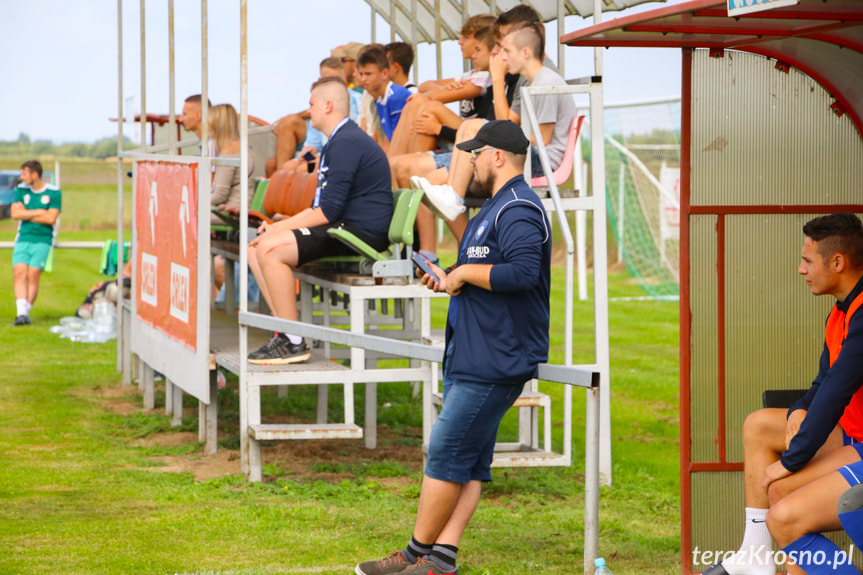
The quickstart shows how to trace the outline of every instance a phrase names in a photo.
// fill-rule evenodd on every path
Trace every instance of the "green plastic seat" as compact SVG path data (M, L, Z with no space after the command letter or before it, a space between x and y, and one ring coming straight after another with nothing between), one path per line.
M376 250L352 233L342 228L332 228L328 230L328 234L336 238L360 255L372 261L380 261L398 258L402 245L412 246L414 238L414 227L417 211L421 202L423 191L419 189L401 189L393 191L394 201L394 211L388 233L388 238L391 244L396 247L383 251ZM327 258L323 261L338 261L340 258Z
M211 224L211 231L228 233L239 229L240 225L239 218L233 214L226 211L220 210L215 206L211 206L211 212L216 214L225 224ZM263 211L263 205L266 192L269 183L268 179L261 178L257 180L252 200L250 204L249 211Z

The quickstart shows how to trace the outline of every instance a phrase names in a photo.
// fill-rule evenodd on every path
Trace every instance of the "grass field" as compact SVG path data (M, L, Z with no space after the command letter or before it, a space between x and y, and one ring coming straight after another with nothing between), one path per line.
M203 462L195 436L197 420L192 399L182 427L173 430L162 410L144 411L136 389L120 387L114 343L90 345L60 340L47 329L75 310L90 286L98 282L98 251L60 250L56 257L54 273L45 275L30 328L13 328L14 305L10 273L0 299L0 429L0 573L286 573L349 574L355 563L403 546L410 536L421 476L419 465L420 403L405 384L379 385L379 413L381 452L365 451L361 441L286 446L265 468L265 483L250 485L232 473L199 482L190 471L170 472L176 462ZM601 488L600 551L616 575L679 573L678 311L675 302L614 302L610 303L613 485ZM580 574L583 548L584 396L575 390L574 461L572 468L498 470L464 538L459 556L462 575L525 573ZM227 470L237 435L237 381L233 377L220 395L220 450ZM264 412L313 419L314 391L293 389L286 401L266 394ZM575 361L592 360L592 302L575 302ZM562 363L562 270L555 268L551 362ZM112 232L93 230L68 216L63 239L100 239ZM624 274L611 274L611 296L641 295ZM67 207L72 197L92 206L103 190L82 188L63 199ZM10 269L11 251L0 249L0 269ZM562 387L544 383L544 390L559 400ZM507 419L501 433L513 434L514 420ZM357 413L362 410L362 386L357 386ZM0 240L12 234L2 221Z

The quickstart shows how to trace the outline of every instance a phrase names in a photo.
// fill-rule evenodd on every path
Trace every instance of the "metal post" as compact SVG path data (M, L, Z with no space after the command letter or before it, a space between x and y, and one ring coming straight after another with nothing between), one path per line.
M118 90L117 94L118 116L117 162L118 210L117 235L117 248L118 262L122 261L123 245L123 213L124 191L124 175L122 154L123 150L123 125L125 121L123 106L124 102L123 95L123 29L122 0L117 0L117 23L118 33L117 37L118 63ZM122 373L128 359L123 357L123 335L122 290L122 273L118 278L117 351L117 371ZM127 377L123 377L124 382L128 381Z
M595 568L594 561L599 555L598 541L599 527L599 489L600 485L599 474L599 422L600 410L599 389L586 389L587 409L586 413L585 430L586 435L585 476L584 557L584 574L593 573ZM605 382L600 379L600 388L605 387Z
M575 214L576 252L579 301L587 301L588 297L587 280L587 267L586 262L587 256L586 241L587 213L583 210L578 210ZM575 154L575 163L574 174L577 197L587 197L587 183L588 179L587 174L587 166L584 160L582 152L580 148Z
M202 80L201 101L202 116L201 123L201 155L205 158L209 158L209 137L208 114L209 103L208 96L208 7L207 0L201 0L201 76ZM207 173L199 170L200 177L199 180L203 180L203 176L209 175L209 163L205 160L202 165L206 164ZM199 193L204 193L209 189L209 181L203 192L201 192L201 181L199 181Z
M177 136L175 110L175 53L174 30L174 0L168 0L169 60L169 151L170 155L176 155L177 151L176 148Z
M146 141L146 128L147 124L146 119L146 45L145 22L145 0L140 0L140 49L141 100L140 125L141 123L141 145L142 151L146 151L147 144Z
M607 292L608 286L607 265L606 198L603 93L601 79L603 72L603 61L602 48L597 47L594 52L595 66L595 75L600 78L600 82L593 85L590 102L591 108L591 136L593 144L592 155L593 168L592 173L593 192L597 207L594 212L593 229L594 257L594 301L595 311L596 361L604 384L601 388L600 423L600 472L603 482L610 485L612 481L610 407L610 371ZM595 0L594 24L601 24L601 14L602 0Z
M435 0L435 37L436 43L435 47L436 59L436 67L437 79L442 79L442 49L441 44L442 40L441 27L441 16L440 11L441 9L440 0Z
M623 260L623 249L625 233L625 178L624 165L622 162L619 166L618 197L618 231L617 254L617 261L620 262Z

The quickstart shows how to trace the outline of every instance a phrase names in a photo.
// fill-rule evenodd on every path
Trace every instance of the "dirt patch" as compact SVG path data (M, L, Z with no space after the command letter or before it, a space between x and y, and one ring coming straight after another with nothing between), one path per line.
M385 426L378 426L378 448L372 450L365 447L364 440L312 440L263 442L262 451L263 467L281 476L302 480L320 480L335 483L356 477L350 470L362 464L372 464L376 462L395 462L414 471L422 470L422 450L416 445L402 445L404 437ZM159 465L154 470L168 472L191 472L198 482L226 476L241 474L239 451L221 448L213 455L204 455L202 450L193 454L173 456L155 456L151 459ZM76 390L75 396L94 398L107 410L122 415L147 412L142 406L135 386L96 386ZM186 431L164 431L131 442L136 447L161 447L168 448L198 443L198 433ZM380 479L381 484L398 488L413 484L416 479L404 477ZM268 423L297 423L290 418L270 417ZM183 416L195 415L198 409L186 407ZM411 430L410 438L419 438L421 430ZM227 435L220 430L219 439L227 439ZM152 413L160 413L165 408L157 407ZM264 480L272 479L273 475L265 475Z
M358 465L385 461L396 462L416 472L423 466L420 447L393 445L395 435L385 427L378 427L379 447L373 450L365 448L363 440L314 440L265 442L261 449L266 481L276 477L266 474L267 469L278 476L304 481L317 480L335 483L356 478L350 469ZM226 476L241 474L240 451L221 449L213 455L196 454L152 457L153 461L160 463L154 470L169 472L191 472L198 482ZM145 439L137 441L135 445L154 446L172 446L197 442L197 434L186 432L159 432ZM381 478L381 484L395 488L402 488L414 483L416 479L403 477Z
M111 412L120 415L130 415L134 413L144 411L141 406L140 399L137 393L137 388L133 386L111 386L105 387L98 385L91 388L81 387L72 391L72 395L76 397L87 398L92 398L95 392L99 404Z

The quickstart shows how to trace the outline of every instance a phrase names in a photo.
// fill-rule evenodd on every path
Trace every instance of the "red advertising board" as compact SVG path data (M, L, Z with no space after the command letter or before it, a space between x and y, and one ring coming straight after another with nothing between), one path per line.
M198 249L196 187L196 164L179 164L163 162L139 162L137 168L136 210L137 254L135 260L138 287L135 291L137 317L194 350L196 349L197 261Z

